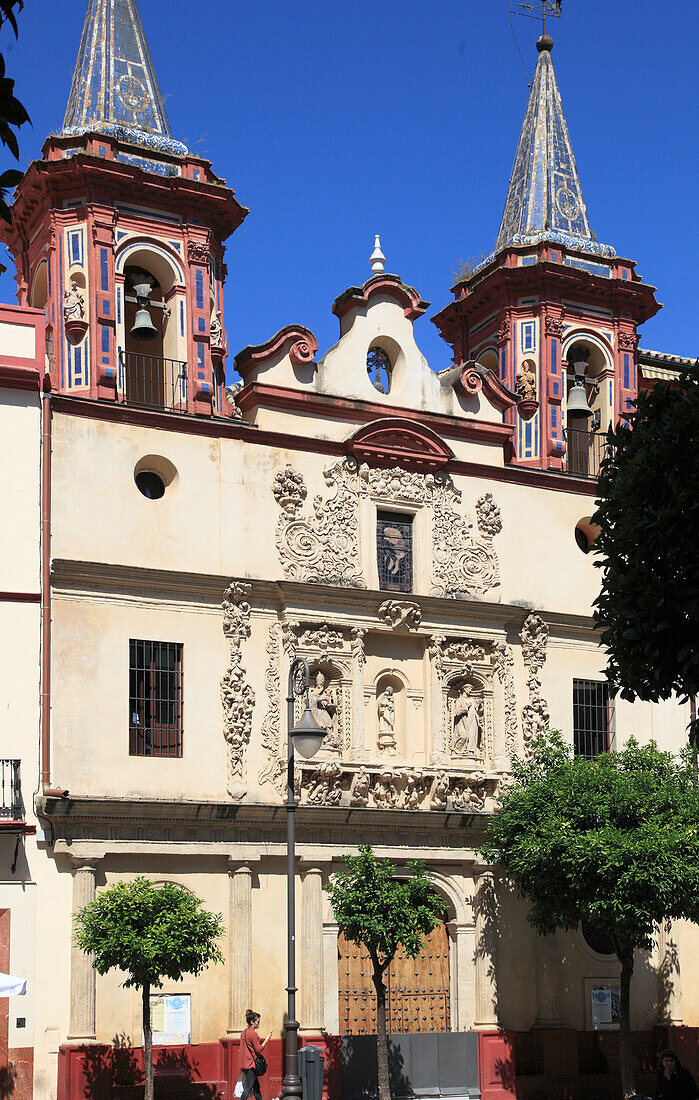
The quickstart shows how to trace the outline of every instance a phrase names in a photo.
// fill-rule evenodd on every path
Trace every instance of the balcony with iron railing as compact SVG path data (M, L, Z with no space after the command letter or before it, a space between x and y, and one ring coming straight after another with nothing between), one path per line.
M565 467L563 473L573 476L594 479L598 479L602 461L606 456L608 444L605 431L592 431L582 428L575 428L567 427L564 432L566 443Z
M0 827L6 826L10 823L16 824L24 821L24 811L21 793L20 774L20 759L0 759Z
M122 403L132 406L164 410L171 412L187 412L187 362L135 352L121 350L120 355L121 379L120 391Z

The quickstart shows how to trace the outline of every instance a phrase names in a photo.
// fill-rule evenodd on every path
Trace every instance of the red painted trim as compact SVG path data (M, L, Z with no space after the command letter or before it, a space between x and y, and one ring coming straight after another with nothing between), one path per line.
M4 832L21 833L27 835L34 835L36 832L36 825L26 823L28 822L17 820L10 820L2 819L0 822L0 832Z
M511 409L517 402L515 395L508 390L494 373L478 364L469 362L464 365L458 380L468 395L475 394L483 390L491 404L503 411Z
M339 319L354 309L368 304L371 298L380 295L392 298L404 309L405 316L411 320L415 320L425 313L431 304L423 300L415 289L406 285L397 276L386 274L378 274L370 279L360 287L350 287L335 300L332 309Z
M262 430L244 422L214 418L205 419L158 412L105 402L96 402L82 398L63 395L52 395L51 400L57 412L93 419L125 423L188 434L219 438L240 438L252 444L341 457L347 453L347 442L318 439L279 431ZM596 482L542 469L537 470L511 465L501 467L479 464L452 459L447 468L450 473L494 481L506 482L594 497L596 493Z
M38 392L41 384L41 375L38 368L26 360L6 357L0 365L0 388L33 391Z
M243 378L254 366L262 366L276 358L282 358L288 350L293 365L300 365L312 362L318 350L318 341L311 330L302 325L288 325L279 330L274 336L262 344L245 346L234 358L234 368Z
M250 408L263 407L287 410L294 408L335 419L360 421L366 423L379 419L394 416L432 428L439 436L448 435L455 438L499 443L505 445L513 436L514 427L492 422L485 422L470 418L458 418L396 406L391 409L376 403L299 391L284 387L267 385L257 382L245 386L237 396L237 404L244 411Z
M436 433L423 424L416 425L413 421L402 418L385 417L359 428L349 439L347 449L360 463L366 462L371 465L386 466L401 465L409 469L424 471L434 471L446 465L454 456L453 452Z
M35 603L40 602L41 598L40 592L17 592L0 590L0 602Z

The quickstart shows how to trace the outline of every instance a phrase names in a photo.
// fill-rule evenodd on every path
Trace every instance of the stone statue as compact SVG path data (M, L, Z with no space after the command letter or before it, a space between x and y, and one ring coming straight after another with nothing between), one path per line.
M322 671L318 671L315 678L315 683L310 692L309 696L311 712L316 721L325 731L325 737L323 747L339 748L337 725L337 703L333 690L327 685L326 676Z
M388 685L378 698L377 702L378 724L378 741L379 749L392 751L396 750L395 727L395 707L394 690L392 686Z
M536 400L536 376L533 365L530 360L525 360L522 364L520 369L517 373L515 383L515 389L518 396L523 400Z
M350 805L354 807L365 807L368 805L371 783L369 774L366 768L361 767L354 777L352 781L350 792Z
M464 683L454 705L452 752L456 755L473 756L481 755L481 746L482 732L479 701L474 698L472 684Z
M223 347L223 329L220 311L216 311L210 322L210 342L212 347Z
M64 298L63 309L65 322L83 321L84 315L84 296L80 293L80 289L74 279L70 284L70 288L64 292Z

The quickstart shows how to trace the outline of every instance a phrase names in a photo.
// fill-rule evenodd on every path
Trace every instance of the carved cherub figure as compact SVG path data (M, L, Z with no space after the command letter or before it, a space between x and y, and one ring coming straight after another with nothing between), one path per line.
M350 805L354 807L365 807L368 805L370 789L370 777L366 768L361 767L354 777L352 783L350 793Z

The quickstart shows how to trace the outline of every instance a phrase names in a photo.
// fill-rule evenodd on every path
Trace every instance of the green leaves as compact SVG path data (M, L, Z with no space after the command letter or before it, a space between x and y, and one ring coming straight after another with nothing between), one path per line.
M608 674L611 684L624 698L665 699L675 692L682 696L699 694L699 463L696 458L696 441L699 436L699 364L695 364L683 371L676 387L659 382L650 392L640 393L629 423L608 432L609 453L602 465L597 506L592 522L601 528L594 547L600 553L596 565L602 569L602 583L594 614L608 655Z
M416 957L424 945L424 939L444 918L446 905L435 891L422 861L410 861L407 866L410 877L404 879L396 878L396 868L390 861L377 859L370 845L361 845L359 856L342 856L348 870L337 873L326 887L336 921L347 938L356 944L364 944L383 971L387 968L401 943L409 957Z
M622 752L604 754L592 760L572 758L559 732L539 741L532 762L516 761L513 782L501 798L499 811L490 821L481 851L487 859L500 863L520 894L531 902L529 921L541 933L574 926L587 919L633 947L649 947L655 925L670 917L699 921L699 783L686 755L679 762L669 753L661 752L653 742L642 746L631 740Z
M17 160L19 156L19 146L17 137L12 128L17 129L30 120L24 106L14 95L14 81L6 77L4 57L0 53L0 140L4 146L8 147ZM6 189L15 186L20 181L22 174L15 171L7 171L0 176L0 216L9 223L11 219L9 208L5 199ZM14 9L23 10L23 0L0 0L0 28L5 21L9 22L17 37L18 29Z
M180 885L169 883L155 886L143 876L128 882L120 882L108 888L78 913L75 920L75 942L82 950L94 956L93 965L101 975L116 967L126 973L125 986L161 986L163 977L178 981L185 973L198 974L209 962L223 962L223 957L217 943L224 930L221 917L202 909L202 901Z

